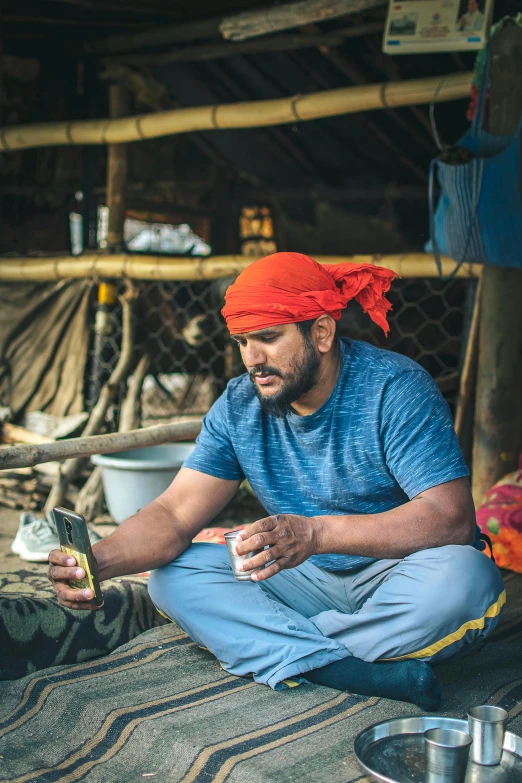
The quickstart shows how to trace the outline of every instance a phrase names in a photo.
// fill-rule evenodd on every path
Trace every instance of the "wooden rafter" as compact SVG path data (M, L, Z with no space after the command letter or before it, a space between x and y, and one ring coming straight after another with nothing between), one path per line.
M326 0L300 0L300 2L287 3L244 12L225 18L221 23L219 27L222 37L228 40L240 41L274 32L293 28L316 22L321 22L377 7L386 4L386 0Z
M298 2L288 3L223 17L217 17L158 27L143 32L109 36L101 40L88 42L84 46L84 51L89 53L110 54L134 51L142 48L191 42L221 37L231 41L242 40L293 28L306 24L336 18L363 10L367 10L385 4L386 0L331 0L327 3L322 0L302 0Z
M322 46L329 47L341 46L346 40L375 34L383 32L384 22L372 22L367 24L355 25L324 34L319 31L314 35L306 37L298 34L269 36L245 42L215 42L199 44L175 49L169 52L145 54L133 54L108 58L108 62L120 63L132 65L145 65L149 66L204 61L226 58L240 55L266 53L281 51L285 52Z
M383 147L389 150L391 154L391 162L398 160L419 182L426 182L427 178L427 173L410 158L403 149L400 149L385 132L380 125L374 122L369 117L363 116L361 121L366 130L378 141L380 147ZM293 57L297 59L300 67L308 72L320 87L325 88L327 84L326 79L318 74L302 56L293 54ZM349 77L358 84L363 83L363 80L356 68ZM321 46L319 49L321 53L329 58L333 53ZM391 109L385 108L384 110L385 114L390 115L395 119L395 115ZM371 146L368 150L361 150L361 153L369 157L368 152L371 152Z

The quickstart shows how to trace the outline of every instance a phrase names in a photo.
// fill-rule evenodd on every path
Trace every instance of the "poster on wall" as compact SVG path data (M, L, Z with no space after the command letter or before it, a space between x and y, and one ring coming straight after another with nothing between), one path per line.
M485 45L493 8L493 0L404 0L397 2L390 0L383 41L383 51L390 54L403 54L427 52L479 50Z

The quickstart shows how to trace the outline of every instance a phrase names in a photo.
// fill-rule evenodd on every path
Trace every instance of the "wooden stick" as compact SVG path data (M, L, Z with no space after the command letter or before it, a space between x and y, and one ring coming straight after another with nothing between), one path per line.
M35 433L23 427L6 422L0 422L0 440L5 443L18 443L37 444L49 442L53 442L55 440L47 436Z
M119 432L127 432L139 427L139 402L144 379L150 365L150 359L145 353L140 359L136 368L129 380L127 393L121 406L119 424ZM101 467L96 466L87 481L79 493L75 507L75 511L83 516L89 522L95 519L101 512L103 508L104 492Z
M127 432L139 427L139 423L140 413L139 406L144 379L150 367L150 359L148 355L144 354L140 359L136 368L129 380L127 393L121 406L119 428L119 432Z
M477 364L479 339L480 307L482 284L480 279L475 294L472 316L460 380L457 405L455 415L454 427L460 444L462 445L462 440L464 432L464 425L467 420L475 387L475 380Z
M0 128L0 151L42 147L122 143L196 131L273 126L377 109L456 100L468 96L473 73L464 72L442 76L388 83L347 87L276 99L175 109L131 117L32 124Z
M99 466L95 466L86 482L79 492L74 511L83 516L87 522L91 522L103 512L104 492L102 477L102 471Z
M300 2L288 3L244 12L224 18L219 27L224 39L238 41L282 30L293 28L315 22L320 22L386 4L386 0L327 0L301 0Z
M121 298L122 308L122 339L120 355L117 363L107 383L103 386L98 400L91 412L83 433L84 436L91 436L98 432L103 425L108 408L115 397L121 385L128 375L132 364L134 349L134 317L133 306L137 293L132 284L128 283L126 290ZM67 461L62 467L59 474L51 489L47 503L45 508L51 508L62 504L68 484L77 474L82 465L82 458L76 458Z
M144 428L123 433L116 433L62 440L47 444L14 446L0 450L0 469L9 469L33 466L39 464L58 460L84 458L97 454L107 454L119 451L125 451L173 442L195 440L201 429L202 419L195 419L188 421L176 422Z
M116 279L123 278L138 280L184 281L210 280L238 274L256 260L256 256L227 255L205 258L171 258L163 256L117 254L113 255L85 254L77 257L21 258L3 258L0 267L0 281L39 281L69 279L82 279L88 277ZM433 255L420 253L409 254L336 256L314 256L320 264L353 263L357 264L370 263L387 267L407 278L415 277L438 278L438 271ZM482 270L481 265L463 265L456 276L466 278L480 277ZM455 268L455 261L443 256L442 263L443 274L447 275Z

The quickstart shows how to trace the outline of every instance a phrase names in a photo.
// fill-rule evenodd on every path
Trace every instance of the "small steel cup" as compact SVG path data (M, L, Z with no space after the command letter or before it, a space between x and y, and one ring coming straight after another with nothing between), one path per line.
M425 747L426 783L464 783L472 738L467 734L461 731L449 730L435 728L424 732Z
M225 533L224 536L226 542L234 576L239 581L251 581L251 575L254 571L261 570L258 568L248 572L238 571L238 565L243 562L254 556L255 553L249 553L248 555L242 556L236 555L233 550L235 546L238 534L243 530L236 530Z
M502 758L505 727L508 716L507 712L500 707L485 705L470 709L468 715L468 731L473 740L473 746L471 750L470 757L473 762L486 766L493 766L499 764Z

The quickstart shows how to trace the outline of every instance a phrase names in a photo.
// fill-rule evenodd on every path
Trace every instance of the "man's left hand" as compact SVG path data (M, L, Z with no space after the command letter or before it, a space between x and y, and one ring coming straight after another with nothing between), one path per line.
M262 569L251 576L254 581L261 581L267 579L284 569L292 568L302 563L312 555L317 553L317 545L319 529L319 520L297 515L283 515L279 514L258 521L241 531L236 544L236 551L238 555L246 555L252 552L258 553L243 563L243 570L247 572L258 567ZM267 563L272 563L264 568Z

